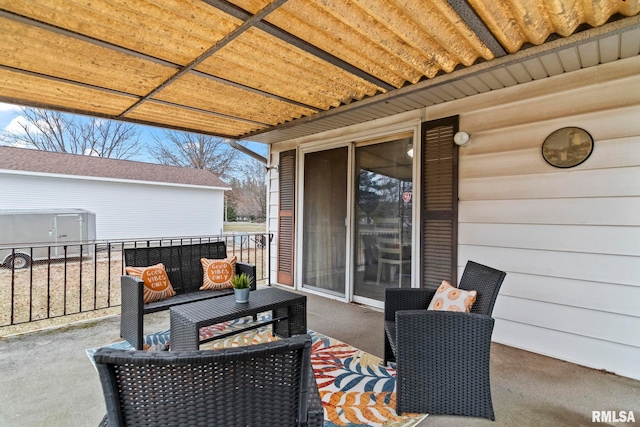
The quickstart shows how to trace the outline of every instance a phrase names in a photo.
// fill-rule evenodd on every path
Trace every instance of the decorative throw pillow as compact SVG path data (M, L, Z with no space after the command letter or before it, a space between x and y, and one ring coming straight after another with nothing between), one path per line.
M231 280L235 274L236 268L237 257L233 256L225 259L210 259L202 258L201 261L203 268L203 284L200 288L200 290L212 290L229 288L233 287Z
M126 271L129 275L141 278L144 283L143 295L144 303L148 303L163 300L176 295L167 275L164 264L160 263L155 265L147 267L126 267Z
M476 300L477 294L476 290L468 291L453 287L448 281L442 281L441 285L437 290L428 307L427 310L444 311L470 312L472 305Z

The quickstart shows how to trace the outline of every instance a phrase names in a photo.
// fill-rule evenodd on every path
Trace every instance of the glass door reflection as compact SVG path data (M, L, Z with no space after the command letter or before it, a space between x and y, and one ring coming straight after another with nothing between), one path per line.
M346 222L348 202L347 197L348 147L342 147L328 150L308 153L304 154L304 188L302 242L303 249L302 264L302 286L344 298L346 293L347 239Z
M413 206L412 181L413 160L409 152L413 138L403 138L397 140L371 145L356 147L355 151L356 163L355 213L354 272L354 295L384 301L384 288L411 287L412 210Z

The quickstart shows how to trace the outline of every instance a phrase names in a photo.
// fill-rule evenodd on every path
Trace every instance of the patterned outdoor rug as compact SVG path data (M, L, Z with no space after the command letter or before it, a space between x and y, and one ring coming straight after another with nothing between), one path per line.
M405 414L398 416L395 411L395 387L396 381L394 369L380 367L381 359L337 340L309 330L312 340L312 352L311 359L325 414L324 427L347 426L369 426L402 427L414 426L427 415L421 414ZM201 345L201 349L210 349L250 345L279 339L271 336L271 327L263 327ZM251 316L201 329L199 338L203 339L241 328L251 320ZM169 331L163 331L145 336L145 349L154 350L166 350L169 342ZM111 348L132 349L128 342L124 341L106 346ZM88 349L87 353L91 360L96 349ZM270 316L265 314L261 320L265 320Z

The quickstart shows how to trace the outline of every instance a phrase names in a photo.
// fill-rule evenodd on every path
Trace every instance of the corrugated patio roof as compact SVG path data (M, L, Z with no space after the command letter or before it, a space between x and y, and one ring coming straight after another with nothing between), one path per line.
M521 83L639 54L640 46L640 0L548 0L544 1L524 0L273 0L155 0L151 1L71 0L0 0L0 101L240 139L273 142L380 117L378 103L385 102L384 114L401 112ZM341 114L339 121L329 119Z
M4 170L20 172L32 172L44 174L69 175L120 180L139 181L185 185L203 186L224 189L230 189L229 185L225 183L213 173L206 170L171 166L124 160L89 156L12 147L0 146L0 171Z

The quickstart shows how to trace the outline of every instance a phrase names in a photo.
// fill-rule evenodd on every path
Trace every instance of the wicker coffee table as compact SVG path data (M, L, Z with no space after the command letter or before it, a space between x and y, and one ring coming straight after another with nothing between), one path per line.
M271 324L273 334L283 337L307 333L306 308L306 296L274 288L269 288L250 292L249 303L236 303L234 295L227 296L170 307L170 347L171 351L197 350L200 344ZM259 322L255 321L245 328L204 340L199 342L199 329L204 327L247 316L253 316L266 311L272 311L272 319L265 322Z

